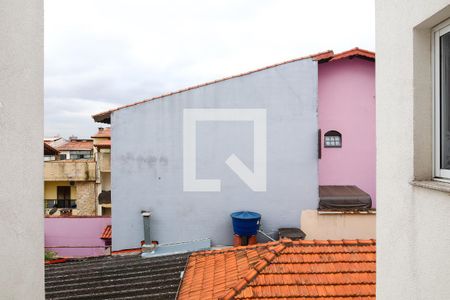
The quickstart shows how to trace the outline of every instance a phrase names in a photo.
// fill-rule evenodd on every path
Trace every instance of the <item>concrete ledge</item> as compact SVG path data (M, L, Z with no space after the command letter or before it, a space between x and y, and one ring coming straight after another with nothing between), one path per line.
M333 210L317 210L318 214L327 215L334 214L334 215L338 214L341 215L345 214L350 215L363 215L372 214L376 214L376 210L374 209L369 209L371 210L361 211L351 211Z
M441 181L434 180L422 181L417 181L415 180L410 182L410 184L416 187L426 188L429 189L443 192L448 193L450 193L450 183Z

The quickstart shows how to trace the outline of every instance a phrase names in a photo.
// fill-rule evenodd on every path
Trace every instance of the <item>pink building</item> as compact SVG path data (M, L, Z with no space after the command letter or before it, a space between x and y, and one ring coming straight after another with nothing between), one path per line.
M50 250L56 252L61 257L76 257L99 256L109 254L106 241L101 238L106 226L111 225L111 217L46 217L44 221L45 229L45 244L46 250Z
M318 72L319 76L318 84L319 106L319 127L321 131L321 158L319 162L319 185L355 185L369 194L372 199L373 207L375 207L376 195L376 140L375 117L375 53L356 48L336 55L330 60L320 63Z

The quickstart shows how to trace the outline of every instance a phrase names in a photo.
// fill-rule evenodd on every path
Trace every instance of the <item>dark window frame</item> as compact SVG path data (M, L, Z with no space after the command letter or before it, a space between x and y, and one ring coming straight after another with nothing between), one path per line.
M93 155L92 151L88 150L77 150L73 151L70 151L70 158L71 160L86 159L92 159L93 157Z

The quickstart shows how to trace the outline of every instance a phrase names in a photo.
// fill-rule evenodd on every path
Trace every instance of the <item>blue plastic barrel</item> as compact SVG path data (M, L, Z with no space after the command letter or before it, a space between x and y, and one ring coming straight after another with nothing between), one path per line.
M256 235L257 231L259 227L261 216L259 213L247 211L238 211L240 212L235 212L231 214L233 226L234 233L241 236L249 236Z

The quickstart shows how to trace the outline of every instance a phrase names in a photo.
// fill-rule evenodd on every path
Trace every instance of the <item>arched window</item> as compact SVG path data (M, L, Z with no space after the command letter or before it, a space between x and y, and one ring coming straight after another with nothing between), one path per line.
M342 136L338 131L332 130L325 133L324 146L324 147L329 148L341 148L342 146Z

